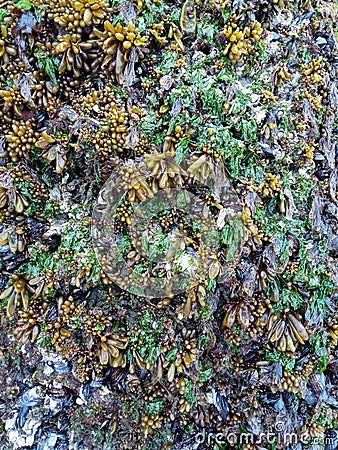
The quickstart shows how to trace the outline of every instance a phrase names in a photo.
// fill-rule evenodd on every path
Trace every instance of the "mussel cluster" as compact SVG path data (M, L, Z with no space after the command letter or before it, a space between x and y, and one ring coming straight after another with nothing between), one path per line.
M0 317L0 373L1 449L147 449L228 448L257 449L286 448L335 450L338 446L338 99L337 5L335 1L267 0L59 0L9 0L0 4Z

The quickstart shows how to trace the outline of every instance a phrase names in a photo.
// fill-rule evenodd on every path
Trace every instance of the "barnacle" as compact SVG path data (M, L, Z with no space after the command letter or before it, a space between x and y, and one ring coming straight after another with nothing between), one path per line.
M8 38L8 31L5 25L1 25L0 47L0 61L1 67L5 69L6 67L9 63L11 59L12 58L17 56L17 51L14 45L10 41Z
M338 342L338 324L334 324L330 326L329 331L329 335L332 339L334 347L335 346L336 346Z
M267 321L268 339L272 342L276 342L277 348L281 351L286 351L295 352L296 350L297 343L304 344L309 339L309 335L302 323L301 323L299 314L286 312L282 315L271 312Z
M184 178L182 178L187 176L187 172L173 160L173 155L171 151L167 151L167 143L171 141L166 140L163 150L165 151L162 153L154 153L145 155L145 160L147 165L152 171L151 176L154 180L154 183L152 184L152 188L155 193L158 188L162 189L179 186L183 186Z
M324 440L325 434L325 427L323 424L319 423L312 422L308 422L303 425L302 429L302 433L304 437L304 439L308 440L315 439L319 441L320 440Z
M211 3L212 8L213 8L217 11L218 11L222 12L228 5L228 0L212 0Z
M45 15L50 20L54 20L56 24L64 28L67 28L72 31L81 32L81 28L99 23L109 11L109 6L106 0L58 0L60 1L50 0L46 2L41 0L32 0L33 5L41 8L41 13Z
M266 182L263 182L258 186L257 191L258 192L264 197L270 197L278 195L279 190L280 192L280 187L283 183L282 181L278 180L278 178L274 175L270 173L266 173L265 178L266 176Z
M178 53L181 52L181 53L185 52L185 48L183 43L182 41L183 37L183 33L176 24L172 23L171 23L169 28L168 37L170 40L174 39L174 40L169 47L169 50L172 50Z
M191 37L195 35L196 31L197 22L196 17L196 9L194 0L186 0L182 8L180 20L180 27L182 31L184 36L188 36Z
M80 27L90 26L92 23L97 24L105 17L105 10L107 10L109 5L106 0L72 0L71 4L74 9L80 13L80 21L79 23Z
M62 134L58 136L51 136L44 131L42 131L40 139L35 143L36 147L42 149L42 157L50 161L56 161L56 166L55 170L57 174L62 173L65 167L67 159L66 155L67 151L67 147L69 142L69 138L67 134L65 135Z
M287 67L283 64L282 64L275 73L274 81L276 86L280 86L281 85L285 82L291 81L293 78L292 74L289 72Z
M144 49L147 44L147 39L141 36L131 22L127 26L123 27L119 22L114 26L110 21L106 20L104 23L104 32L94 28L94 33L99 39L99 44L105 55L102 66L110 72L114 70L118 82L122 83L123 79L123 73L128 62L132 65L130 71L134 71L133 66L141 52L136 52L136 48Z
M145 436L152 435L156 429L161 428L162 424L162 419L157 415L149 417L145 415L145 416L142 417L141 421L141 425L144 431Z
M0 96L2 107L2 114L5 114L11 111L13 111L17 117L22 117L22 105L27 102L22 96L19 88L15 83L10 89L6 90L0 90Z
M199 259L201 266L203 272L206 278L213 280L219 276L221 272L221 265L215 249L213 249L202 243L197 251L197 255ZM205 219L204 226L208 227L208 221L209 220ZM212 226L210 222L210 227Z
M0 300L7 300L7 314L10 318L13 316L17 307L22 307L26 311L28 310L30 298L36 298L44 292L45 285L44 280L40 277L36 277L34 278L30 276L20 275L12 275L10 279L11 283L9 287L4 290L0 296Z
M85 113L91 117L95 117L92 128L90 121L88 127L82 127L79 134L78 141L90 141L98 152L104 156L109 157L111 154L120 153L124 150L128 133L129 120L135 110L134 108L128 113L122 104L116 101L114 91L111 86L107 85L102 93L94 90L85 96L80 96L77 100L76 105L81 113Z
M125 337L113 334L111 335L106 335L102 336L100 341L99 346L98 354L102 365L110 364L112 367L116 367L120 366L123 360L123 351L127 348L129 339Z
M13 162L17 162L21 158L29 158L31 149L35 144L38 138L38 134L35 130L36 123L34 119L29 119L24 122L13 120L11 126L11 130L5 134L5 138L8 143L8 148L6 152L9 156Z
M243 329L247 329L250 325L255 319L252 313L255 308L255 304L249 299L243 299L238 302L231 304L225 306L226 312L225 316L222 323L222 328L226 327L230 328L235 324L236 320Z
M175 356L174 365L178 372L183 372L183 364L187 369L196 361L200 352L197 347L197 341L196 336L194 330L188 330L184 327L181 334L183 341L183 349L179 350ZM169 373L171 370L169 367L168 376L169 381L170 381L169 377Z
M19 311L18 313L19 317L12 332L13 335L18 342L19 345L23 346L29 340L32 342L36 341L39 334L40 328L40 323L44 314L43 306L35 309L31 308L25 311Z
M201 156L197 155L193 155L189 162L189 166L187 171L192 178L198 183L203 184L210 179L215 176L216 165L219 160L215 160L212 156L205 153L204 152Z
M302 68L302 73L305 77L305 81L310 84L323 83L324 83L324 79L322 75L321 74L321 64L323 60L323 56L320 56L316 61L312 60L308 65L303 65Z
M313 160L313 156L315 148L313 144L312 146L311 143L304 143L303 151L306 158L311 161Z
M0 207L3 208L8 204L10 204L8 206L14 209L17 213L21 213L25 210L24 209L28 207L29 203L26 197L15 189L15 188L10 189L6 187L2 186L1 188L0 186Z
M262 242L263 234L256 224L252 218L252 215L249 207L245 206L243 209L242 217L244 224L247 228L255 244L260 245Z
M32 95L32 99L36 105L46 108L49 112L55 112L52 104L55 99L55 94L59 91L59 87L54 82L44 80L40 80L35 82L37 83L31 86L33 91Z
M14 254L17 252L23 252L25 248L26 244L26 239L24 233L23 227L19 225L11 225L13 224L7 226L1 231L0 236L0 245L4 245L8 244L10 251Z
M58 69L60 73L64 72L65 70L72 71L75 77L79 77L82 71L89 72L91 71L91 65L97 56L97 52L95 49L95 41L90 39L90 40L83 42L79 39L77 35L70 36L71 35L58 36L59 43L55 44L54 53L61 56L60 64Z
M165 35L164 37L163 34L165 30L164 23L162 22L159 23L155 24L152 24L150 29L149 31L154 37L158 43L162 46L166 45L168 41Z
M195 401L193 401L189 397L189 399L185 396L187 388L187 382L185 378L182 377L181 376L176 385L181 396L179 400L179 411L182 413L187 412L185 413L189 413Z
M8 207L7 209L15 210L16 213L21 213L29 206L29 202L26 196L10 181L9 182L1 183L0 188L0 208Z
M133 203L137 197L142 202L148 198L152 198L154 195L150 185L148 183L145 176L139 173L134 165L129 165L131 166L121 169L121 174L125 189L128 190L128 202Z
M247 55L253 51L253 46L254 42L258 42L261 38L263 31L261 24L259 22L253 23L242 30L238 29L237 25L235 21L234 21L221 32L228 39L228 43L223 53L228 56L232 63L236 64L236 63L240 62L243 56Z
M187 294L186 298L184 302L183 311L183 316L188 317L191 313L193 305L197 303L202 307L206 306L205 305L206 292L205 287L205 282L199 279L198 279L191 282L187 290Z
M143 5L145 1L146 0L132 0L136 5L138 10L141 10ZM150 0L154 3L158 3L162 0Z
M110 322L109 318L103 314L103 312L99 310L95 310L97 311L89 311L89 313L84 316L84 325L86 333L94 336L99 335L102 333L102 329L103 330L109 326ZM78 315L78 313L76 310L75 314ZM70 305L72 304L71 302ZM67 304L66 307L68 306Z

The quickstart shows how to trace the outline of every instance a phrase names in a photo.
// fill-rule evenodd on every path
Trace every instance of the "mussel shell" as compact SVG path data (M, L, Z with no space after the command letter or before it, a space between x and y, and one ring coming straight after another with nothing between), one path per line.
M43 399L40 388L36 386L32 388L24 391L18 398L16 402L16 405L21 408L29 407L34 406L40 403Z
M3 290L9 278L7 275L1 274L0 275L0 290Z
M228 415L229 409L227 400L225 396L217 393L216 396L216 406L223 420L227 420L226 419Z
M330 177L330 171L326 169L319 169L319 170L315 172L315 174L318 179L318 180L322 181Z
M57 358L54 358L48 362L48 366L49 364L57 374L64 374L68 373L70 369L67 361L59 357L55 357ZM49 311L49 313L55 317L54 314L57 310L56 306L54 305Z
M128 372L123 368L116 368L118 369L109 370L106 375L105 379L108 384L108 386L111 390L125 393L127 388L126 383L127 374Z
M28 254L27 252L15 254L13 254L9 252L3 257L2 262L2 269L6 271L12 271L16 269L23 263L27 262L28 260Z
M72 391L67 387L63 386L61 387L49 386L47 390L47 395L55 401L59 403L63 403L66 406L70 406L73 402L73 396L74 398Z

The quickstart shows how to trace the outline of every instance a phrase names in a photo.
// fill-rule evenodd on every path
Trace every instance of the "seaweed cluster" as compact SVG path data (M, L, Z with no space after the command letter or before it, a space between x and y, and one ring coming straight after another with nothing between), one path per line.
M14 0L0 4L0 182L1 324L0 343L1 415L1 448L66 449L227 449L232 442L240 449L338 449L338 191L338 97L337 6L334 1L240 0L181 1L65 0L58 1ZM297 443L284 440L291 434Z

